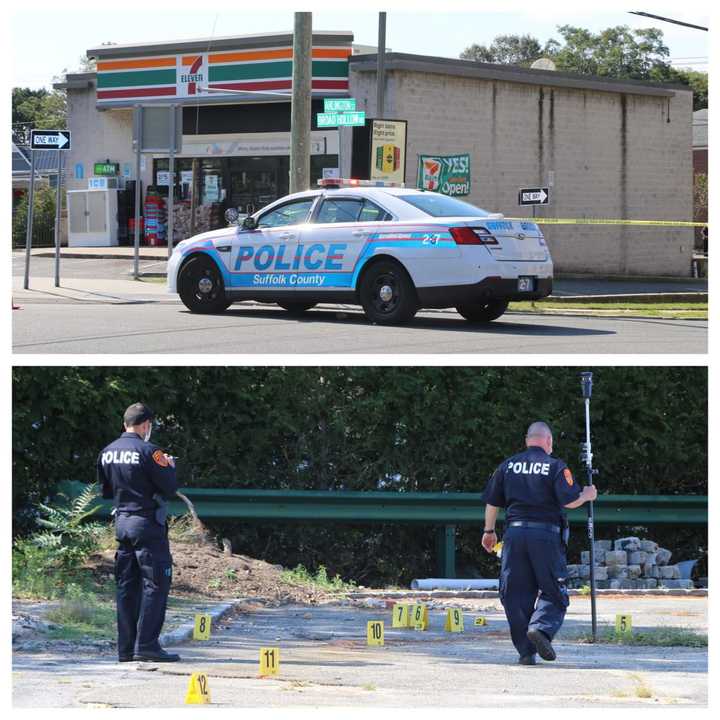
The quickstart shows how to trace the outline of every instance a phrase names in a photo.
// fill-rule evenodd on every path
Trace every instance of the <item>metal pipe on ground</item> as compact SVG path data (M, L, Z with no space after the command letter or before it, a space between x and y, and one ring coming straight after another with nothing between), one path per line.
M411 589L416 590L495 590L499 588L499 579L461 579L439 578L427 578L425 579L415 579L411 581Z

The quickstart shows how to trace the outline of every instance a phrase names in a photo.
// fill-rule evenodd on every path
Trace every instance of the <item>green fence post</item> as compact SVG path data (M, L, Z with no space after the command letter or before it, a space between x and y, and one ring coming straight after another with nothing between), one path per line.
M438 533L438 564L440 577L445 578L456 578L455 557L455 542L456 528L452 525L446 525L439 528Z

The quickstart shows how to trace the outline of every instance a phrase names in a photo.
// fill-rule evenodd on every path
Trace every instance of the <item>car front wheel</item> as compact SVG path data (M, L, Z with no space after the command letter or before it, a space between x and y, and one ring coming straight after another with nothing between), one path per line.
M359 289L359 297L366 315L372 323L383 324L397 324L407 322L413 318L418 309L417 295L413 283L405 269L397 262L381 260L372 265L363 275Z
M183 303L191 312L208 314L224 312L232 303L226 299L222 277L215 263L209 258L200 255L196 255L188 260L181 268L178 279L178 292Z
M456 308L459 314L469 321L479 323L492 321L500 317L507 309L509 301L496 299L485 302L467 303L460 304Z

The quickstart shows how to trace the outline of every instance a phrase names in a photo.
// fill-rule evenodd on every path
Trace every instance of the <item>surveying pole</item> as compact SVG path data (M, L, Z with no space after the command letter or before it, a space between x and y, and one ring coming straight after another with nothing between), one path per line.
M312 12L295 12L294 18L292 81L291 127L290 178L289 186L290 194L310 189L310 144L312 80Z
M593 485L593 477L598 471L592 467L592 455L590 429L590 401L592 393L592 372L581 372L581 385L585 408L585 425L586 441L581 443L581 459L586 467L588 485ZM597 643L597 623L596 600L595 573L594 522L594 514L593 501L587 503L588 513L587 529L590 546L590 586L592 633L592 641Z

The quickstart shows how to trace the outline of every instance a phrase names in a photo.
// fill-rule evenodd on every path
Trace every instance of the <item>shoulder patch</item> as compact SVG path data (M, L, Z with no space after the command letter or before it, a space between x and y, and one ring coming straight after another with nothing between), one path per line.
M573 486L574 482L572 474L568 467L563 470L564 477L566 481L569 486Z
M156 464L162 467L167 467L169 464L167 458L162 450L158 449L153 453L152 457Z

